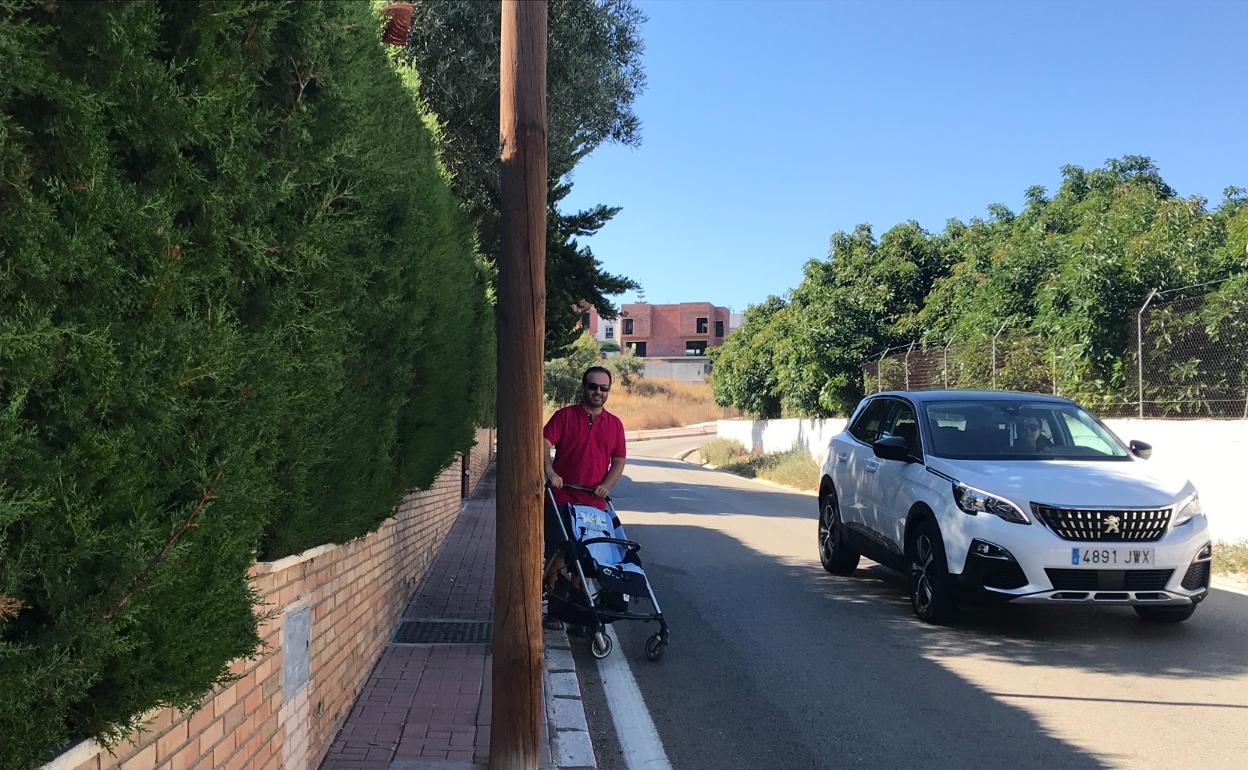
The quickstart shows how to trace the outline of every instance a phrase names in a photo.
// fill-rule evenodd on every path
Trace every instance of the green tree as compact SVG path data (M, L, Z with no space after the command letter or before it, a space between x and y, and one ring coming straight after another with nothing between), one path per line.
M636 356L634 350L630 348L615 355L606 358L604 364L611 372L613 383L617 383L623 388L631 388L641 376L645 366L644 362Z
M716 403L722 406L732 405L760 419L779 417L781 412L781 401L778 393L779 383L772 355L772 351L787 303L779 297L770 296L764 302L746 308L744 324L727 337L723 345L710 348L708 352L712 363L711 384Z
M597 344L589 334L583 332L568 349L566 356L546 361L543 366L543 380L545 397L549 404L558 407L577 402L580 396L581 379L586 369L600 363L601 355Z
M956 363L959 384L987 386L991 380L987 341L1007 322L999 363L999 385L1030 388L1050 383L1050 355L1061 354L1061 391L1095 403L1123 402L1130 375L1127 330L1149 289L1171 290L1168 299L1214 291L1198 318L1174 319L1170 327L1176 333L1225 336L1243 310L1248 210L1243 191L1230 187L1221 206L1211 211L1201 197L1179 198L1147 157L1126 156L1089 171L1072 165L1062 168L1063 184L1051 197L1038 185L1026 189L1024 210L1016 214L998 203L987 207L987 218L948 222L942 233L931 235L911 221L892 228L876 242L868 224L833 236L829 260L808 262L801 282L791 293L783 312L748 321L735 345L726 347L714 376L720 402L759 412L758 394L780 395L782 412L810 415L846 413L862 395L861 364L890 346L919 341L939 347L963 341L966 352ZM747 360L765 375L744 389L738 367ZM1199 378L1200 368L1189 364L1187 379ZM1212 289L1202 283L1230 278Z
M629 0L555 0L549 4L549 45L547 70L549 194L547 261L547 357L556 357L575 339L576 303L589 300L604 318L614 318L617 310L607 298L636 287L632 280L605 272L588 248L577 245L576 238L593 234L619 210L606 205L568 214L557 207L571 189L567 176L581 159L605 141L638 144L641 126L631 107L644 86L640 26L646 18ZM446 160L455 190L476 223L482 252L494 260L499 254L499 202L498 117L500 4L470 0L421 0L415 3L411 33L405 54L422 75L422 95L442 124Z

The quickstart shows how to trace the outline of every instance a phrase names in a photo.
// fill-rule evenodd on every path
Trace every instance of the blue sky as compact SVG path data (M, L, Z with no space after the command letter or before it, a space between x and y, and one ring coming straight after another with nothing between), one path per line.
M806 260L826 257L829 235L869 221L877 235L907 218L937 232L951 216L968 220L996 201L1018 210L1029 185L1057 188L1062 164L1092 167L1124 154L1150 155L1179 195L1202 195L1217 206L1227 185L1248 186L1248 0L1216 2L846 2L706 2L663 0L640 3L650 19L643 29L648 89L635 106L644 128L640 147L603 146L578 166L568 206L621 205L624 210L588 243L608 269L639 280L649 302L709 301L739 309L796 286Z

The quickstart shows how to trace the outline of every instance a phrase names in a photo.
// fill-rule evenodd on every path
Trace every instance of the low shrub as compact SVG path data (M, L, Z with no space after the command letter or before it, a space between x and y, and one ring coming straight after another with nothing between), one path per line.
M798 448L789 451L764 455L756 465L756 474L760 477L781 484L799 489L814 490L818 488L819 466L805 449Z
M741 462L750 456L740 442L730 439L716 438L705 443L698 449L703 462L718 466L726 466L730 464Z
M1215 573L1240 573L1248 575L1248 540L1241 540L1236 542L1218 541L1214 545L1213 569Z
M761 478L800 489L816 489L818 485L819 466L805 449L798 447L787 451L761 454L747 452L742 444L734 440L718 438L703 444L699 450L702 461L718 467L726 471L749 478Z

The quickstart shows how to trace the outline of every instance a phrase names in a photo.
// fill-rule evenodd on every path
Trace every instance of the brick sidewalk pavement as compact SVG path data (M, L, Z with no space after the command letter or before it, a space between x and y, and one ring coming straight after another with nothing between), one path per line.
M489 758L491 649L486 635L492 611L495 540L495 475L492 467L479 483L404 612L401 623L417 621L424 632L453 632L478 643L391 643L386 646L338 736L322 764L320 770L386 770L408 768L464 767L468 763L484 764ZM544 739L542 765L550 765L550 747Z

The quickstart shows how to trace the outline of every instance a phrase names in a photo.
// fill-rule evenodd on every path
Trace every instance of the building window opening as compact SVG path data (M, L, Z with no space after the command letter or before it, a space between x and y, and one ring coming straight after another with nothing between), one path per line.
M721 320L717 320L715 323L715 336L718 338L722 338L724 335L724 322Z
M685 356L702 356L706 355L707 341L686 341Z
M696 334L706 334L708 327L708 318L704 317L698 317L696 320Z
M633 335L633 319L623 319L623 328L622 335Z
M605 339L609 340L614 338L614 326L610 325L605 326Z

